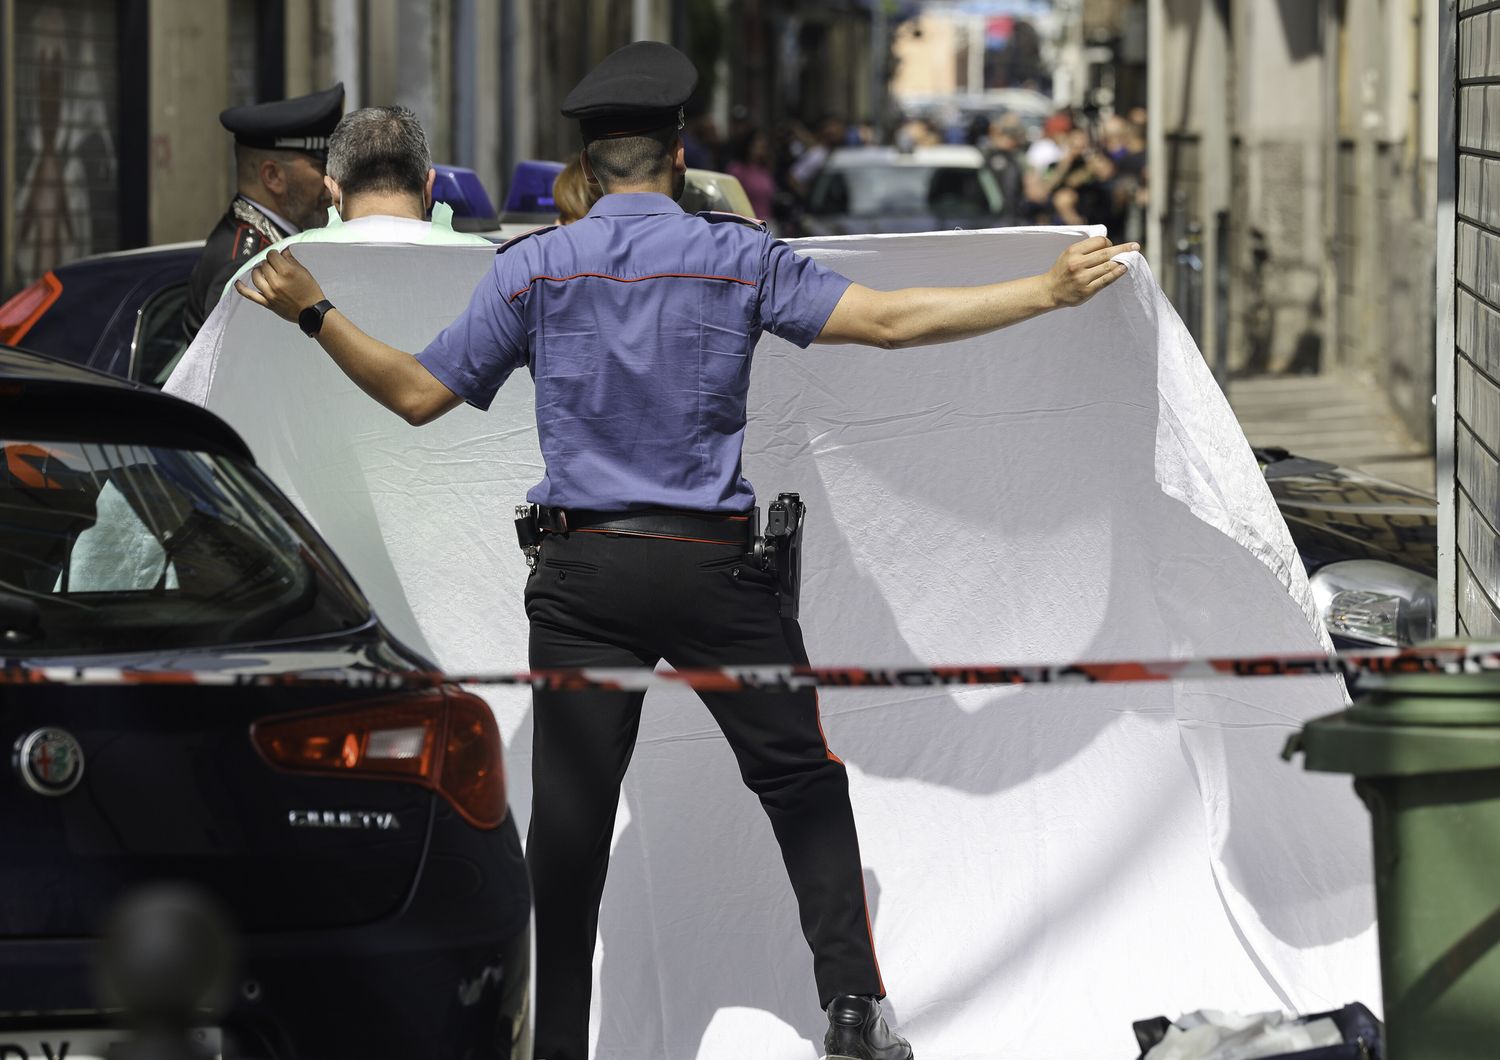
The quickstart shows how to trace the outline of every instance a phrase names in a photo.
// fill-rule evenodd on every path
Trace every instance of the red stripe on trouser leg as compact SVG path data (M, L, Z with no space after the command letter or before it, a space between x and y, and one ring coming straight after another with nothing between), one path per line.
M864 910L866 931L869 938L871 955L879 988L879 996L883 998L886 992L873 936L873 929L869 910L868 895L861 875L861 888ZM814 689L814 706L817 714L818 728L824 744L828 759L841 765L846 765L829 747L825 731L822 723L820 697Z
M617 665L632 657L644 666L663 656L676 669L808 664L799 624L781 617L774 579L743 561L743 546L686 543L656 538L593 533L548 536L539 567L528 578L526 600L531 626L530 664L535 668ZM528 857L541 895L537 902L537 1054L555 1060L587 1057L594 924L605 877L618 789L634 738L639 699L597 690L588 692L538 692L535 697L533 831ZM845 765L828 752L814 690L765 688L732 693L698 690L731 748L745 784L757 795L775 835L797 903L801 929L812 951L814 976L823 1008L839 994L879 995L884 987L872 953L871 923Z
M829 747L826 735L821 718L820 699L816 690L814 690L814 705L818 728L828 759L842 765L843 761Z
M873 929L869 911L868 896L864 888L862 879L861 885L864 898L866 929L870 940L871 956L875 969L876 977L879 984L879 997L884 998L887 994L873 936Z

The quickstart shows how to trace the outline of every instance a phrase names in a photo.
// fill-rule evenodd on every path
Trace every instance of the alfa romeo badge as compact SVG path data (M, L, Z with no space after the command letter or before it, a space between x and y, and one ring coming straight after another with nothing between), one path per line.
M55 728L44 728L32 732L19 740L16 747L15 764L23 780L29 788L42 795L60 796L74 789L81 779L84 763L82 749L76 738L66 731Z

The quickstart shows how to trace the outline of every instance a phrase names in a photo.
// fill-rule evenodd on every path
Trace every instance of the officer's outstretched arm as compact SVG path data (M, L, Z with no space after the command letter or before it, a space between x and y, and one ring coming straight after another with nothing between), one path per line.
M1113 259L1122 254L1140 249L1138 244L1111 245L1106 237L1092 237L1069 246L1047 273L1002 283L968 287L918 288L878 291L855 284L848 288L815 341L833 344L860 344L892 349L951 341L990 332L1060 307L1078 306L1125 274L1127 266Z
M461 404L463 400L437 379L414 357L366 334L335 308L326 314L316 340L351 380L376 400L414 425L426 424ZM302 310L324 299L323 291L311 273L298 263L290 251L271 250L265 261L249 273L250 285L238 280L235 285L240 294L295 324Z

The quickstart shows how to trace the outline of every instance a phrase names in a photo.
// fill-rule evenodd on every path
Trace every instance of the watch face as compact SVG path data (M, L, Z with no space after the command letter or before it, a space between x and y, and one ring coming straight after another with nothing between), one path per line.
M323 312L319 305L313 305L302 310L299 316L299 325L306 335L311 336L316 335L321 327Z

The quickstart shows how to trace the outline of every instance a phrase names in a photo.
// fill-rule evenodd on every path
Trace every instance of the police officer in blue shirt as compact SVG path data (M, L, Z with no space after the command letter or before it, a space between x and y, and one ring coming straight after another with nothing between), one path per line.
M779 607L777 578L747 557L755 493L740 471L751 353L764 330L805 347L814 341L896 348L973 336L1086 300L1126 271L1114 256L1137 248L1089 238L1071 246L1048 273L1005 283L959 288L867 289L797 254L756 222L730 215L685 214L676 203L684 178L681 109L697 79L690 60L665 44L639 41L608 56L568 95L563 114L581 121L585 173L605 191L584 219L503 246L464 314L414 357L370 337L326 302L316 280L288 253L272 252L240 293L302 326L359 386L416 426L467 402L484 410L512 371L525 367L533 375L544 478L529 494L545 534L525 593L533 668L654 666L663 658L677 668L807 662L800 627ZM755 691L701 696L733 748L745 783L759 796L783 853L828 1021L827 1056L860 1060L912 1060L911 1046L887 1027L878 1001L886 994L874 953L845 767L825 743L814 692ZM549 1060L586 1060L595 931L620 787L637 736L642 692L536 692L532 818L527 851L535 892L537 964L536 1056Z

